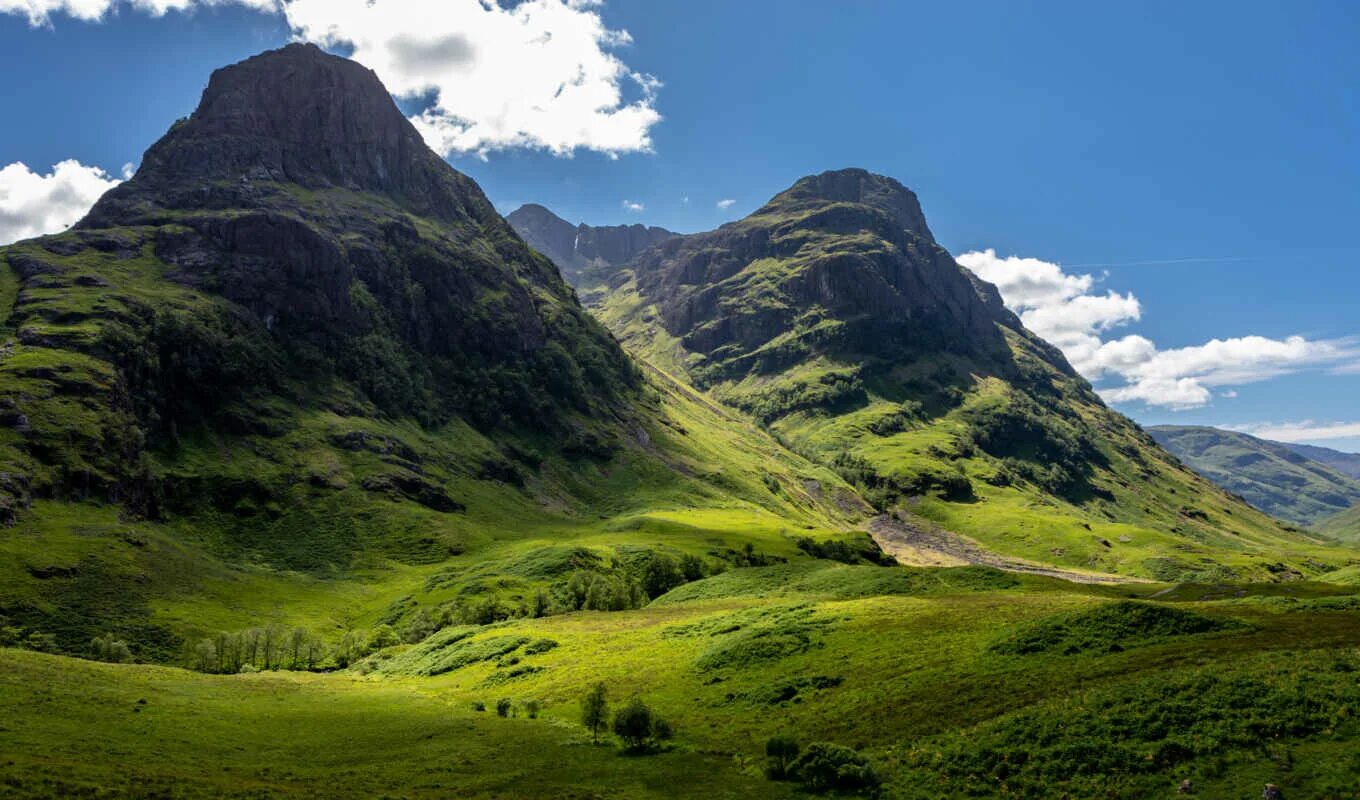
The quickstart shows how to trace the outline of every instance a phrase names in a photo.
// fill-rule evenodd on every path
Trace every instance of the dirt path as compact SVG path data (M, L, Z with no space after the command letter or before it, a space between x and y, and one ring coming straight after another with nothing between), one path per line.
M1115 584L1146 583L1144 579L1106 574L1081 572L1053 567L1004 556L985 549L975 542L960 535L937 527L921 519L900 519L886 514L873 518L868 525L869 532L882 549L904 564L923 566L947 566L980 565L1008 571L1046 576L1079 583L1096 584Z

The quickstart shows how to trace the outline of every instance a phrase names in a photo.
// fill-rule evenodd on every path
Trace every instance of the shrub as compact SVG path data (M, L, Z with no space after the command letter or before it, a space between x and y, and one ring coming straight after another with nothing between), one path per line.
M531 719L536 719L540 713L541 705L537 700L529 700L524 703L524 709L527 717Z
M512 711L513 707L512 701L508 699L499 699L496 704L496 712L499 717L509 717Z
M788 774L812 791L821 792L832 790L856 791L875 790L881 783L881 779L866 758L850 748L830 743L812 743L790 765Z
M107 634L94 638L91 643L91 652L96 660L112 663L124 663L132 660L132 655L128 646L125 642L115 639L112 634Z
M773 737L767 741L765 748L767 763L765 772L767 777L772 780L785 780L789 778L792 765L800 753L800 747L797 741L793 737L781 735Z
M523 652L526 656L539 654L550 651L558 646L558 642L551 639L543 638L531 642L523 648Z
M635 753L644 752L654 749L660 741L671 738L673 731L669 724L658 716L639 698L634 698L614 716L612 730L622 741L626 751Z

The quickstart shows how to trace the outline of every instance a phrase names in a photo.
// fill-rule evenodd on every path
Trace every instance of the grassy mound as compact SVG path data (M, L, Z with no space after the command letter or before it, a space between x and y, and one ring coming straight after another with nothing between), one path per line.
M990 648L992 652L1009 655L1025 655L1047 653L1070 655L1082 653L1111 653L1172 638L1245 628L1245 624L1231 620L1222 620L1171 607L1128 601L1120 601L1084 611L1059 615L1033 624L994 643Z

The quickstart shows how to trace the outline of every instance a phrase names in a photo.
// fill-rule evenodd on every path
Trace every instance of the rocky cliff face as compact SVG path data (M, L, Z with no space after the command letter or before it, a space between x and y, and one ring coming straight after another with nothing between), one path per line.
M506 219L521 237L534 248L548 257L558 266L566 280L573 285L578 285L586 269L619 266L629 261L647 248L680 235L662 228L637 224L625 226L590 226L583 223L573 226L541 205L528 204L511 213Z
M886 356L894 352L948 350L977 354L1004 354L998 323L1019 329L1019 322L1004 308L996 289L974 278L934 241L914 194L895 180L854 168L806 177L745 219L710 232L670 240L639 255L629 266L643 299L655 304L667 333L679 337L687 349L704 356L700 379L736 379L750 371L776 371L821 352Z
M609 334L583 311L551 262L530 249L499 216L476 184L429 150L371 71L311 46L293 45L215 72L194 115L179 122L148 151L136 176L102 198L73 232L0 249L20 284L9 317L17 338L0 368L0 384L14 400L9 415L31 421L26 435L0 455L0 472L26 476L24 492L43 497L75 491L125 500L165 491L146 455L172 447L193 431L277 435L294 414L317 410L353 417L414 420L429 428L463 422L480 431L536 430L596 452L611 435L588 422L626 417L639 375ZM62 409L79 396L89 413L74 416ZM424 479L411 469L397 484L418 488ZM440 509L455 505L419 488Z

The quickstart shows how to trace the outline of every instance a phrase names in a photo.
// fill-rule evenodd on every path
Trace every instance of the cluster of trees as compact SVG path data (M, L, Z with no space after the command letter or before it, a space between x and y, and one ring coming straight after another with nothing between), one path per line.
M307 629L272 625L228 633L224 632L199 642L194 649L194 667L201 672L228 674L257 670L314 670L326 663L329 656L333 656L336 664L343 666L349 662L347 657L342 661L342 651L346 641L329 653L324 643Z
M1095 436L1084 422L1074 417L1066 418L1053 408L1045 408L1023 395L1012 395L1003 405L990 407L969 414L966 446L973 446L1001 460L1009 472L1049 492L1065 496L1084 486L1094 464L1103 464L1104 458L1094 444Z
M706 577L712 572L707 564L696 556L685 554L677 558L662 552L648 551L633 558L623 569L606 572L586 569L576 570L554 592L557 601L549 610L573 611L580 610L623 610L637 608L683 584Z
M795 542L799 549L815 558L837 561L846 564L855 564L866 563L887 566L891 566L897 563L893 557L883 552L870 537L865 535L850 539L832 539L817 541L807 537L798 537Z
M96 660L112 663L126 663L133 660L132 653L126 642L117 639L111 634L107 633L92 639L90 647L91 656Z
M603 683L597 683L581 700L581 722L591 731L593 742L598 743L600 734L608 728L620 739L626 752L635 753L655 752L666 741L673 737L673 730L668 722L657 714L639 698L634 697L610 718L607 690Z
M936 492L947 500L966 501L975 497L972 483L960 469L931 469L908 473L881 474L867 459L847 452L841 452L833 458L831 466L848 482L862 490L865 497L872 505L881 510L886 509L904 497L918 496L931 492Z
M770 780L799 782L807 789L814 792L843 791L876 793L882 781L866 757L850 748L830 743L812 743L803 749L794 737L780 735L768 740L766 746L766 775Z
M754 401L736 403L763 424L768 424L780 418L799 411L816 409L833 410L861 405L869 401L862 379L858 375L838 372L830 372L819 376L815 380L795 382L776 386L764 392Z

